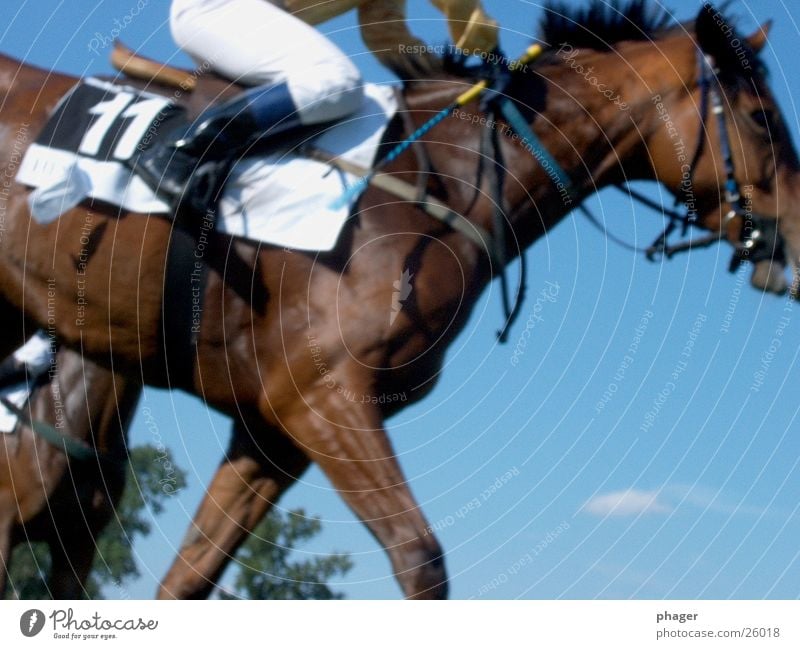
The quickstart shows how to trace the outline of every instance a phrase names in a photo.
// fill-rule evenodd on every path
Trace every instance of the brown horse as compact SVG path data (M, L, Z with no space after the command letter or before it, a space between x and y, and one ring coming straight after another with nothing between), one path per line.
M48 423L58 434L81 443L80 453L90 459L70 457L63 446L44 438L21 420L10 434L1 434L0 461L0 598L5 590L9 558L15 544L47 542L53 560L47 586L54 599L72 599L82 597L84 584L95 555L97 537L109 521L124 487L128 429L141 393L140 384L88 361L75 351L63 347L56 356L56 364L48 379L32 388L29 413L34 421ZM160 586L159 597L206 597L238 548L269 508L272 500L292 478L281 465L288 441L282 436L269 441L269 450L263 450L255 442L244 421L233 426L230 446L210 485L187 534L179 555Z
M50 550L52 562L48 585L51 595L58 599L80 598L95 555L96 538L111 518L124 486L127 451L127 428L141 391L139 385L83 359L79 353L63 348L56 355L56 371L51 372L48 381L33 390L30 402L30 415L36 422L46 422L61 435L81 443L88 457L77 459L68 456L65 451L33 431L27 423L19 421L11 434L0 434L0 597L6 588L6 571L11 550L17 543L46 542Z
M392 194L370 186L334 252L316 256L273 248L222 235L212 237L204 258L210 269L191 389L221 411L268 423L271 432L258 431L258 441L283 434L288 441L269 494L271 502L311 460L317 463L387 551L407 597L445 596L446 579L441 550L412 496L383 427L384 417L427 394L438 375L444 352L463 325L494 270L481 247L422 212L416 202L399 203ZM499 137L506 178L502 199L506 208L508 256L517 255L565 216L572 207L591 192L624 179L656 180L687 203L687 161L675 144L700 142L688 179L698 225L740 244L747 225L725 189L722 123L729 125L736 181L749 188L748 205L775 233L770 252L784 253L795 268L800 252L800 209L796 200L798 161L757 59L766 34L738 40L747 66L734 47L725 23L705 6L694 25L666 29L634 3L624 20L596 11L587 31L548 12L542 37L554 50L533 67L514 69L508 94L575 188L570 205L520 137ZM83 205L65 214L57 224L41 226L29 218L24 187L14 187L7 199L6 231L0 243L0 285L6 352L16 345L26 317L42 323L54 318L60 336L102 362L143 371L145 381L166 384L159 342L164 261L171 227L165 220ZM434 170L427 189L478 228L498 236L488 178L479 178L479 142L487 123L475 102L428 133L421 141ZM36 130L75 79L45 73L6 58L1 77L6 173L14 166L13 151L24 149L25 129ZM417 125L451 103L471 81L457 77L410 80L403 89L411 118ZM711 82L724 101L724 122L704 119L700 48L717 70ZM414 275L410 298L393 323L385 316L393 301L394 283L407 269ZM84 301L76 307L76 262L88 229L92 254L86 269ZM421 167L411 151L386 169L413 182ZM214 81L202 81L192 102L194 111L221 89ZM619 93L626 110L599 91L599 82ZM597 85L577 69L593 68Z

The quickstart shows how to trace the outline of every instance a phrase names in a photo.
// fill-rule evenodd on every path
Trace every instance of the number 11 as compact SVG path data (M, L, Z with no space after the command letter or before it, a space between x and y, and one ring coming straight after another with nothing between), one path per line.
M88 114L100 116L86 132L79 146L79 153L93 156L97 154L103 141L111 127L117 119L133 118L122 134L113 153L113 157L124 160L128 159L134 152L136 147L158 114L169 104L168 100L161 98L149 98L130 105L135 98L134 94L122 91L118 93L113 99L100 102L88 110Z

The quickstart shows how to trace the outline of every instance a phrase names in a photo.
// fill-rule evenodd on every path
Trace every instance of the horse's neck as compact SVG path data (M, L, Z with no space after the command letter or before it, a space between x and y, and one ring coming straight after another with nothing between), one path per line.
M615 51L601 52L589 50L565 51L563 47L553 53L553 62L540 70L546 86L542 124L536 131L544 130L543 141L564 167L584 196L611 184L627 180L655 180L651 157L652 136L665 127L654 107L658 98L683 93L692 86L695 72L695 48L691 40L684 37L673 37L658 41L658 48L648 41L617 44Z
M642 105L648 103L641 96L640 84L628 82L627 76L613 73L615 55L594 53L582 64L573 65L565 60L544 68L541 73L545 81L545 97L541 115L534 123L534 127L548 151L555 157L572 180L579 202L588 195L623 179L650 179L650 172L640 126ZM549 191L547 186L535 189L537 193ZM569 212L573 204L562 213Z
M546 83L532 73L515 81L515 87L523 90L516 103L532 123L533 128L547 150L573 180L575 192L569 201L557 188L553 173L548 173L526 147L524 142L503 124L492 125L490 116L480 114L475 103L455 112L435 130L426 145L438 178L445 188L446 199L450 206L487 231L493 229L492 202L494 197L485 177L479 179L481 131L487 128L496 128L505 172L504 201L519 242L527 246L569 212L588 194L625 177L631 178L647 169L647 160L642 161L641 140L637 135L630 111L621 109L568 66L559 63L541 69ZM440 82L407 94L408 107L428 117L449 104L466 87L462 83ZM480 195L474 185L482 183Z
M555 174L548 173L519 139L506 143L506 160L509 168L506 199L517 235L523 246L529 245L548 228L560 220L589 195L613 184L631 180L654 180L649 149L650 136L662 125L654 118L653 97L660 91L672 93L672 86L687 87L692 73L691 50L676 42L669 44L669 51L679 53L681 57L654 56L652 44L633 44L625 49L624 54L607 52L583 52L577 60L555 54L554 61L537 69L537 76L519 75L514 89L521 92L516 101L523 111L529 110L533 128L544 146L571 179L573 187L568 200L558 189ZM662 69L667 60L668 70ZM620 68L622 60L627 67Z

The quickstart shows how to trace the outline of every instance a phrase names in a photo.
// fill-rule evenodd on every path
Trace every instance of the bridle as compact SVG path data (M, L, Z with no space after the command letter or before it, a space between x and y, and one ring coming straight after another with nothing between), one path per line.
M424 164L416 186L407 186L401 181L393 180L378 171L414 145L418 160L426 161L424 147L417 146L421 137L460 106L480 96L480 110L506 123L537 162L548 169L548 176L565 189L568 196L575 198L577 207L606 237L630 250L644 253L650 261L660 257L670 258L680 252L712 245L726 239L735 247L728 269L734 273L743 261L785 260L783 240L777 228L777 219L754 213L743 199L736 176L718 69L712 57L697 48L698 80L700 91L700 120L696 147L688 171L689 188L693 185L694 174L704 149L709 106L717 121L720 149L725 171L724 200L730 207L717 232L671 244L669 238L680 224L683 238L691 226L699 226L696 208L676 195L675 207L683 203L685 212L669 209L623 183L615 186L630 197L668 218L670 223L649 247L643 249L615 237L581 200L580 192L571 179L538 138L507 91L511 80L510 69L500 62L509 60L498 51L493 64L481 67L482 80L419 127L406 123L407 136L370 169L352 169L348 172L361 177L347 189L334 205L343 205L369 185L381 183L386 190L415 202L427 213L455 229L486 251L493 266L499 269L502 302L505 320L497 336L500 342L506 342L509 328L519 315L526 290L525 255L521 254L520 282L515 296L511 299L507 277L507 243L510 226L506 217L503 195L504 168L501 147L494 129L487 126L481 137L477 187L484 172L492 189L493 209L493 233L484 231L429 196L425 188L431 165ZM730 225L737 217L740 221L738 240L731 241L727 234ZM541 53L542 48L536 45L529 48L530 62ZM342 168L342 162L327 161Z
M712 57L697 49L698 81L701 92L700 103L700 120L697 142L688 173L690 186L693 182L694 174L705 144L706 125L709 105L717 123L720 151L725 173L724 200L731 207L722 220L719 232L669 245L669 237L680 223L684 237L690 225L697 225L697 212L687 205L685 215L673 210L665 210L653 201L625 186L619 187L633 198L650 207L662 210L670 220L664 231L644 253L652 260L661 255L669 258L677 253L694 248L707 246L727 238L726 234L729 226L736 218L740 219L738 240L728 240L735 247L729 264L729 272L735 272L743 261L783 260L784 250L783 240L777 229L777 219L765 217L753 211L743 198L736 176L728 125L724 110L722 88L718 75L719 71ZM676 206L680 203L680 197L676 197Z
M545 160L560 183L567 187L568 194L577 198L577 208L609 238L631 250L643 252L650 261L662 256L669 258L680 252L712 245L726 239L735 247L729 265L729 272L735 272L743 261L757 262L765 260L785 261L783 239L777 228L777 220L754 212L744 200L736 176L729 131L723 103L723 92L718 69L713 58L698 48L697 53L699 87L701 92L700 102L700 120L697 142L688 173L689 188L693 185L694 175L705 145L709 106L717 124L720 150L725 172L724 201L731 207L721 221L720 231L671 244L669 238L680 224L684 238L690 226L699 226L696 208L687 201L682 201L680 195L676 196L676 207L683 203L686 212L670 210L629 187L626 183L616 185L619 189L646 206L659 211L670 220L665 229L648 248L644 249L620 240L611 233L580 200L580 195L568 175L547 150L526 121L512 98L495 90L498 99L488 104L488 110L505 120L537 161ZM503 334L518 315L525 289L523 277L512 309L505 308L507 318ZM731 240L727 235L728 227L737 217L740 221L738 240ZM508 301L504 292L504 305ZM506 285L503 269L503 285ZM498 218L495 223L505 222Z

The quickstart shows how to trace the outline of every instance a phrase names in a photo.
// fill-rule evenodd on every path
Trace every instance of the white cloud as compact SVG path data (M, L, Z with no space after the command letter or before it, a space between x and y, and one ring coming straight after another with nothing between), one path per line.
M595 516L629 516L648 513L668 513L672 511L671 506L658 500L658 492L632 489L597 495L584 504L584 511Z

